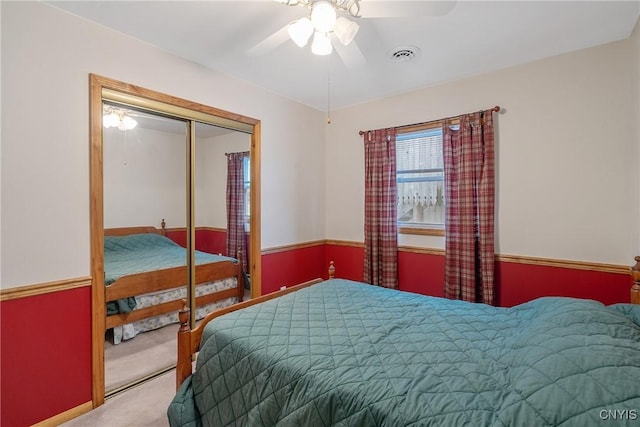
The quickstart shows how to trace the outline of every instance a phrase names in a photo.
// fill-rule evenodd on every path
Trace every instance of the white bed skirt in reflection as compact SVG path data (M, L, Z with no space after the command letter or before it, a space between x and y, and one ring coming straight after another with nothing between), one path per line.
M113 344L119 344L119 343L133 338L140 333L160 328L173 323L178 323L178 312L173 312L144 319L120 326L113 327ZM186 298L186 287L171 290L145 294L135 297L137 303L135 309L139 309L170 301L178 300ZM231 277L222 280L204 284L196 287L196 297L237 287L237 277ZM237 298L233 297L197 308L196 313L196 320L200 320L210 312L216 309L228 306L237 302Z

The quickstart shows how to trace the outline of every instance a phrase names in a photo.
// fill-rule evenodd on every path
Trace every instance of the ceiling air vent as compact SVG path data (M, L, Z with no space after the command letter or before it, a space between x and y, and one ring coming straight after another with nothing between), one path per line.
M389 51L387 55L392 61L399 62L404 62L415 59L420 55L421 51L418 47L414 46L401 46L393 49Z

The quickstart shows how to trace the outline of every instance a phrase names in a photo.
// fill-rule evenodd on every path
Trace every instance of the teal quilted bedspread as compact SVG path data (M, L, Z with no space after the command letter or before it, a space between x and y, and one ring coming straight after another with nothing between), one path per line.
M104 257L105 285L108 286L123 276L157 270L182 266L186 265L186 249L170 239L161 235L152 233L145 233L122 236L105 236L104 243ZM112 302L107 305L107 313L128 312L135 307L135 298L129 298ZM233 258L195 251L196 265L226 260L237 261Z
M565 298L543 298L508 309L417 295L336 279L212 320L205 330L195 372L181 387L167 411L171 426L552 426L629 425L640 424L640 306L620 305L607 307L594 301Z

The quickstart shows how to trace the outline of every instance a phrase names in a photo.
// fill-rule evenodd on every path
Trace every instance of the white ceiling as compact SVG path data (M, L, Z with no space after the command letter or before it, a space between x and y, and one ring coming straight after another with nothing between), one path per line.
M272 0L194 1L51 1L47 3L154 45L215 70L245 80L322 111L327 111L329 96L331 110L532 61L629 37L640 14L640 1L452 1L446 2L361 0L364 16L356 21L361 26L354 43L327 57L314 56L308 47L300 48L288 39L283 29L286 24L307 14L307 10L301 6L285 6ZM422 54L414 60L403 62L392 61L387 54L398 46L417 46ZM410 10L412 14L393 18L366 18L365 7L367 3L401 15ZM436 14L449 9L443 16Z

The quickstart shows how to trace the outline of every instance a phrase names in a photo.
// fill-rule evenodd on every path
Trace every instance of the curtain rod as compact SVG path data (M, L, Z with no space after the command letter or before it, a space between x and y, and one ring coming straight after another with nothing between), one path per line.
M406 127L410 127L428 124L446 120L460 117L462 114L461 115L453 116L424 122L412 124L407 125L397 126L394 128L398 129ZM494 107L490 109L490 111L497 112L499 112L501 108L500 106L494 106ZM359 131L359 135L363 135L368 132L371 132L369 131L361 131L363 130Z

